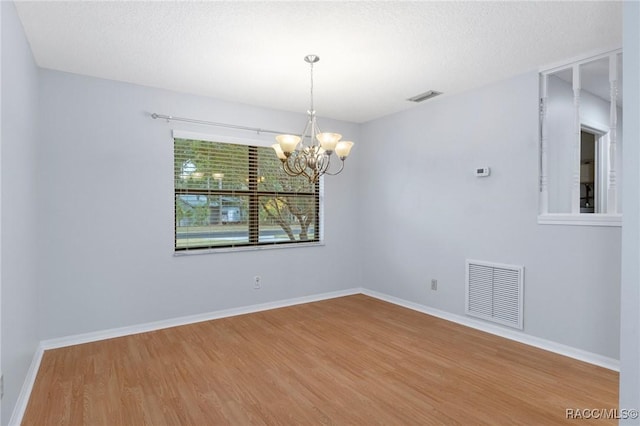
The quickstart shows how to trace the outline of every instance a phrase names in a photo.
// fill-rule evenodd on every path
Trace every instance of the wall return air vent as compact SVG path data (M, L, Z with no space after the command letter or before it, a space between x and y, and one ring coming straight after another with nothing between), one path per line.
M524 270L523 266L506 265L474 260L466 260L466 314L497 323L523 330L523 278Z

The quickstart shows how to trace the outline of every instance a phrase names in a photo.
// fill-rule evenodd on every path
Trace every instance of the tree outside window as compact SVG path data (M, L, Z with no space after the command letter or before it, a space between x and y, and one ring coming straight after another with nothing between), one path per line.
M227 143L175 138L174 143L175 234L175 247L177 251L186 250L296 243L319 241L319 185L309 183L305 177L290 177L283 172L279 161L271 148Z

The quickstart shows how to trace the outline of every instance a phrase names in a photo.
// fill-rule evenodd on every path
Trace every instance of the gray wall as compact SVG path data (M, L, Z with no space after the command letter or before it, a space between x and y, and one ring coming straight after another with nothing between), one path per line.
M173 256L173 151L172 128L208 133L225 133L238 137L256 137L252 133L154 120L148 115L153 112L227 123L295 132L301 132L307 117L303 114L285 113L127 84L46 70L40 72L40 110L38 179L44 189L39 199L39 273L47 279L40 288L40 338L46 339L321 293L356 287L360 284L357 266L355 205L356 175L359 147L355 147L343 175L325 179L325 246L183 256ZM340 132L347 138L360 141L358 125L320 119L321 128ZM253 275L261 275L263 288L258 291L253 289Z
M620 263L621 228L545 225L538 225L538 77L535 71L496 84L451 97L437 98L413 109L364 124L361 139L367 142L367 149L358 153L361 161L369 166L360 173L361 198L359 206L363 231L363 281L365 287L455 314L464 315L465 258L525 266L524 332L531 335L613 358L619 357ZM491 177L477 179L472 171L481 166L491 166ZM429 289L430 278L439 279L438 292Z
M37 255L37 213L39 206L37 197L35 173L37 134L38 72L12 2L1 2L2 60L2 128L1 197L2 261L1 289L2 293L1 322L2 347L1 366L5 379L5 393L2 403L2 425L8 422L38 342L37 326L39 318L37 310L37 279L36 275Z
M2 423L7 422L38 340L361 286L457 314L464 314L464 258L473 258L525 265L525 333L612 357L618 357L620 296L620 228L537 225L537 76L534 72L456 96L439 98L411 110L361 125L321 120L323 130L336 129L357 143L343 176L326 179L326 246L320 247L173 257L172 162L171 127L202 132L227 133L214 129L153 121L147 114L157 112L260 127L299 131L305 116L45 70L38 75L12 3L2 2L2 367L6 379ZM633 181L625 186L625 245L621 407L638 407L638 350L638 156L625 150L626 177ZM632 111L626 111L625 139L638 141L637 97ZM637 71L637 26L628 52L628 24L625 35L625 66ZM478 180L471 173L478 166L492 166L492 177ZM258 274L263 276L263 290L252 290L252 277ZM437 293L427 289L431 277L440 280ZM631 96L626 93L633 84L625 78L625 109ZM638 23L638 5L625 5L625 13L631 9Z
M624 84L624 128L626 143L624 162L625 171L623 228L622 247L622 281L620 373L620 408L633 409L640 408L640 259L640 136L640 2L624 2L623 38L625 83ZM637 425L637 419L628 419L619 423L627 425Z

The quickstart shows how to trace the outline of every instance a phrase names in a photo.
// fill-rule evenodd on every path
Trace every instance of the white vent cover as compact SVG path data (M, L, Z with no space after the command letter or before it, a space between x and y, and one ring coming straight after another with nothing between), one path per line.
M466 260L466 314L523 330L523 280L524 266L507 265L473 260Z

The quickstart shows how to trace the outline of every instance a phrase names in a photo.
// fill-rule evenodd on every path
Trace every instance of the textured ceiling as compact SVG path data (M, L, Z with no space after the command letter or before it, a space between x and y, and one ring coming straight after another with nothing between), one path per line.
M312 52L322 58L314 69L316 110L320 116L362 122L415 106L407 98L432 89L448 95L480 86L582 54L621 46L622 7L620 2L369 2L143 2L120 1L116 2L17 2L16 6L37 63L41 67L214 97L225 100L303 113L309 106L309 69L302 57Z

